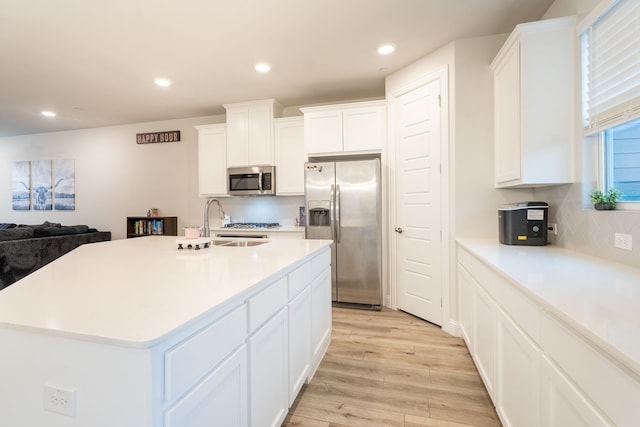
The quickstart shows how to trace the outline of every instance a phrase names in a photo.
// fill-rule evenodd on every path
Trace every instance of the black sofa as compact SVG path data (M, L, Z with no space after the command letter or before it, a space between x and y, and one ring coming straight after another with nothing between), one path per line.
M85 243L91 243L111 240L111 232L105 231L99 231L86 225L80 225L64 226L58 223L46 222L38 225L20 225L4 223L0 223L0 290Z

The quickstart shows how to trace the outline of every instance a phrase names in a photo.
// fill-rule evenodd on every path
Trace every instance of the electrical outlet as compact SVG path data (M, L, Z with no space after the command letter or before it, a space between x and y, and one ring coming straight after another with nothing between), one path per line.
M615 233L615 240L614 244L616 248L624 249L627 250L631 251L632 249L632 235L629 234Z
M44 388L44 408L45 410L57 413L71 417L75 417L76 403L76 394L75 390L70 389L46 384Z

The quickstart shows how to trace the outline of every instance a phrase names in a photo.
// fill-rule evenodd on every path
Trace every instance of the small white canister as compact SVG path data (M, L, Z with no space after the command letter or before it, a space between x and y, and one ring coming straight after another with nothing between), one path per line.
M197 239L199 238L201 234L202 228L197 226L186 226L188 227L184 227L184 234L186 239Z

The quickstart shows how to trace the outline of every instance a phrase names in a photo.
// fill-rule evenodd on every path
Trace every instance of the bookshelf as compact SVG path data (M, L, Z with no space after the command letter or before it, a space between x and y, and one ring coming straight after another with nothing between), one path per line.
M140 237L150 235L166 235L177 236L177 216L167 217L158 217L136 216L127 217L126 225L127 231L127 238Z

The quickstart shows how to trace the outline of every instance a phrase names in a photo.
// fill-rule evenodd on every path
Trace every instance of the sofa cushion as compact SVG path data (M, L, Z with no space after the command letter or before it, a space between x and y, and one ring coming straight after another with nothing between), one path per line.
M43 237L78 234L85 233L89 232L89 227L86 225L74 225L72 226L39 226L35 227L34 232L34 237Z
M16 227L14 228L4 229L0 229L0 241L5 241L32 238L34 237L34 229L30 227Z

